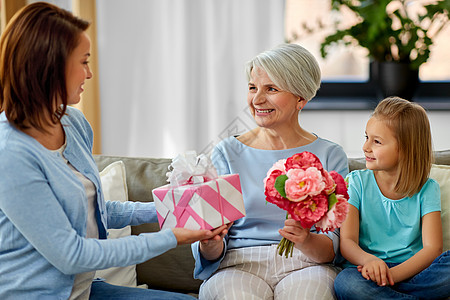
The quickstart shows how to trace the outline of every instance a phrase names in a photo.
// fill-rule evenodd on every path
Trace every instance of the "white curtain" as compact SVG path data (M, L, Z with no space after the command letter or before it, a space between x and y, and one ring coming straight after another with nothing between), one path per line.
M208 153L217 142L228 136L242 133L255 126L246 105L247 82L244 71L244 63L260 52L284 42L284 0L97 0L97 31L98 35L103 154L158 157L171 157L189 150L195 150L199 153Z

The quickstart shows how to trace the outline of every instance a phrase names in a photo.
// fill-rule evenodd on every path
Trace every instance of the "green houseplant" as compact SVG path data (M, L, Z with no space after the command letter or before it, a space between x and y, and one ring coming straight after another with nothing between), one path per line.
M427 61L430 55L430 48L433 43L433 39L449 22L450 0L430 1L397 0L393 1L389 0L331 0L332 10L349 10L357 17L358 22L352 26L341 29L338 22L336 26L337 30L332 34L326 37L320 48L322 57L326 58L333 45L341 43L346 45L356 44L367 49L368 54L372 61L371 70L372 79L379 84L384 96L395 94L408 98L412 98L415 88L418 84L418 71L420 66ZM413 4L422 3L421 8L412 14L408 8ZM406 82L397 82L401 79Z

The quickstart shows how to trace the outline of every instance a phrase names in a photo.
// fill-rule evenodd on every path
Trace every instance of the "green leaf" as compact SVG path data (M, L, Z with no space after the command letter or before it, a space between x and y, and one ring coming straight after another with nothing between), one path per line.
M332 209L332 208L338 201L336 196L335 193L333 193L329 195L328 200L328 210Z
M279 193L282 197L286 198L285 188L285 182L288 178L287 175L281 175L276 178L274 186L275 188Z

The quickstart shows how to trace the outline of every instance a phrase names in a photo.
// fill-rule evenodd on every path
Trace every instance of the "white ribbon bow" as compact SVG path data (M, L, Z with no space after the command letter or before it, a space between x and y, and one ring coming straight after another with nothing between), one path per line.
M218 177L217 172L214 166L211 161L207 156L203 154L197 155L196 151L189 151L185 153L177 155L176 157L172 159L172 162L169 166L169 170L166 174L168 178L167 181L173 186L177 186L182 185L188 183L201 183L210 180L212 180Z

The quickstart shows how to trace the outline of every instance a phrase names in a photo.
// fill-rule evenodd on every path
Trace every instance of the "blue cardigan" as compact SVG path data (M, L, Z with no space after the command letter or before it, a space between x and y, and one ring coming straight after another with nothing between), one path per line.
M0 299L23 299L27 296L32 299L61 298L67 299L70 295L75 274L117 266L125 266L143 262L177 246L176 238L171 230L111 240L106 240L106 229L158 221L153 203L105 201L102 192L98 170L91 153L94 132L81 112L74 108L68 106L67 113L61 120L65 131L67 147L64 152L65 158L80 172L94 183L97 193L97 209L96 213L100 239L86 239L87 199L83 185L72 171L58 154L48 150L33 138L18 130L7 121L4 113L0 114Z

